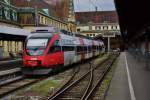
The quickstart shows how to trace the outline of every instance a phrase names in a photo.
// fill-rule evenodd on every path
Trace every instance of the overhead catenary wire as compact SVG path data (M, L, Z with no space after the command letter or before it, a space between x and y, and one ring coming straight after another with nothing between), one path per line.
M80 6L80 0L77 0L77 6L79 13L81 11Z
M110 8L106 5L111 5L109 4L113 5L111 4L113 0L109 0L111 1L108 3L103 0L74 0L74 3L76 7L76 11L80 12L85 11L95 11L97 8L97 11L105 11L106 10L106 6L107 6L107 10Z
M95 4L94 0L89 0L89 3L93 6L95 10L97 9L97 5Z
M89 0L89 1L93 6L94 8L96 6L94 2L93 1L95 0Z
M89 11L93 11L98 10L96 11L101 10L102 12L103 8L102 9L103 5L102 7L103 2L102 4L103 0L99 1L101 0L74 0L74 2L76 9L77 12L82 12L83 10L82 9L83 7L81 6L84 6L84 3L89 5L88 6L88 7L86 11L89 10ZM87 3L84 2L87 1ZM85 9L84 8L84 10L85 10Z
M101 10L102 12L103 8L101 4L103 3L100 3L104 0L101 0L101 2L98 2L98 0L96 0L96 3L100 11Z
M96 10L97 8L97 11L99 7L102 11L103 9L101 5L103 3L100 3L104 1L101 0L101 2L97 0L89 0L89 1L91 4L95 9Z

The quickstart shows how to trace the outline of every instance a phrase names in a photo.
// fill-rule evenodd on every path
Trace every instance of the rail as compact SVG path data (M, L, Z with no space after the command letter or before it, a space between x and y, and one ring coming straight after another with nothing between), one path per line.
M64 99L64 100L69 99L78 99L83 100L88 96L86 95L90 95L87 93L89 93L93 83L93 81L94 75L93 77L94 70L95 70L100 66L104 64L108 59L106 59L103 61L99 64L98 64L94 67L92 63L90 63L90 67L91 66L90 70L79 78L70 83L65 84L64 87L59 90L60 91L50 96L48 99L49 100ZM74 90L72 89L76 87L82 88L80 87L81 83L83 87L84 85L83 89L85 90L82 90L81 89L82 93L76 93L81 95L80 96L76 95L75 95L75 91L69 92L72 91L70 89ZM68 97L66 96L65 98L65 95L72 95L72 94L74 95L76 96ZM85 83L87 84L82 84L84 83ZM89 75L89 78L87 78L88 77ZM87 79L86 81L86 77ZM70 93L70 94L68 93L70 92ZM80 85L77 85L78 84Z

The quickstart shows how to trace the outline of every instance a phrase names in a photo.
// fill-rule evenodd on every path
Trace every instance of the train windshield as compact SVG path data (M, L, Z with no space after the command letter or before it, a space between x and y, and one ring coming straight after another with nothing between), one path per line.
M27 42L26 48L27 50L27 54L32 55L42 55L44 51L44 50L46 47L48 43L48 38L38 39L40 38L36 38L34 39L29 39Z

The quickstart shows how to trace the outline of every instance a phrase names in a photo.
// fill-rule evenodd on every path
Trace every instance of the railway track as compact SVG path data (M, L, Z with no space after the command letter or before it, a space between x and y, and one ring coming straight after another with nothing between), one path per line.
M86 88L87 85L88 87L88 80L91 79L92 75L93 74L87 74L86 72L86 75L82 75L81 74L82 78L78 79L80 77L74 77L76 78L71 79L71 81L64 85L67 86L63 88L62 91L60 91L52 98L55 99L55 97L59 96L59 98L60 99L65 99L63 100L74 98L76 100L79 98L80 98L81 95L81 91L83 93ZM80 93L79 94L75 93L77 90L80 91ZM78 75L77 76L80 74L78 72ZM82 80L80 79L85 78ZM91 73L93 72L92 70ZM62 95L60 96L58 95ZM79 87L81 88L78 88Z
M31 83L35 83L39 81L40 80L39 79L27 79L23 76L22 77L21 68L14 68L14 69L2 71L0 71L0 98L4 97L4 96L9 94L10 93L20 89L24 87L33 84ZM85 72L79 72L80 66L79 64L79 67L76 67L72 69L72 72L73 74L80 73L79 75L83 74ZM75 76L76 75L72 75L72 80ZM80 76L76 76L76 78L78 77ZM40 79L41 80L45 80L44 79ZM88 65L87 67L89 67Z
M90 90L93 83L94 76L96 72L95 71L96 67L94 67L99 65L100 64L93 65L93 67L91 63L89 67L89 63L85 63L80 65L77 67L73 68L72 73L69 80L67 80L65 85L63 85L60 89L53 93L53 95L48 99L50 100L54 100L58 99L65 100L69 99L70 100L72 99L79 100L77 99L82 100L80 99L84 100L84 98L88 95L89 91L89 88ZM0 85L0 98L1 98L15 91L32 84L39 82L40 80L44 80L46 78L38 79L26 79L25 77L21 76L15 78L17 79L15 80L1 84ZM0 76L0 77L4 76L8 74L9 75L16 73L19 75L18 72L20 72L20 69L17 69L6 72L8 71L5 71L5 73L1 73ZM104 63L106 61L103 61L100 65ZM60 92L63 90L63 91L61 94ZM52 98L56 96L56 98L54 98L54 99ZM79 91L81 92L76 92ZM0 79L1 81L1 77ZM63 93L63 97L62 95Z
M3 71L0 71L0 86L14 81L20 79L22 75L21 68L16 68L12 69Z
M8 94L13 92L24 87L32 84L37 82L41 80L44 80L42 79L28 79L22 76L22 77L19 78L21 79L15 80L12 82L7 83L0 86L0 98L4 97L4 96L8 95Z
M69 85L72 85L69 83L72 83L80 77L87 73L90 69L90 65L89 67L88 63L84 63L84 64L78 66L78 67L74 68L73 72L72 70L72 75L70 77L65 83L65 84L52 94L53 96L56 95L56 96L61 92L62 92L63 89L66 89L70 87ZM81 66L86 66L84 67L80 67Z
M83 75L77 74L80 75L76 78L73 78L68 81L60 90L51 95L48 99L49 100L88 100L95 91L96 87L101 83L105 75L108 71L110 68L116 57L117 56L112 56L108 61L107 59L103 61L100 65L99 67L99 64L94 65L96 66L91 66L94 64L90 64L90 69L89 67L87 71L85 72L87 73L81 74ZM82 71L84 70L79 69ZM86 69L85 67L84 69Z
M21 69L19 68L15 68L10 70L1 71L0 76L0 81L1 79L0 84L0 98L1 98L9 94L10 93L11 93L22 88L32 84L35 83L40 82L38 81L46 79L48 78L36 79L28 79L23 76L21 76L20 71L21 73ZM80 72L80 64L79 67L76 67L72 69L72 72L73 74L80 73L80 75L84 73L85 72ZM72 75L71 77L72 79L75 78L75 75ZM76 78L78 77L80 76L76 76ZM89 67L88 65L87 67Z
M39 81L40 80L42 79L28 79L23 76L21 70L20 66L19 68L15 68L7 70L0 71L0 98L4 97L4 96L9 94L10 93L22 88L29 85Z
M85 97L80 100L100 100L101 99L100 92L100 88L102 87L100 87L103 80L105 76L110 69L112 65L116 59L118 55L113 55L115 56L112 56L109 60L104 63L99 67L96 68L96 70L94 70L94 74L93 77L94 75L93 80L91 85L92 86L87 89L89 90L86 96L83 96Z
M0 86L4 84L6 84L12 82L16 80L18 80L22 78L21 76L22 74L21 69L22 63L22 59L17 59L15 60L16 59L12 60L0 61Z
M10 70L11 69L18 68L23 65L23 63L22 59L18 59L16 60L12 60L4 61L0 61L0 71Z

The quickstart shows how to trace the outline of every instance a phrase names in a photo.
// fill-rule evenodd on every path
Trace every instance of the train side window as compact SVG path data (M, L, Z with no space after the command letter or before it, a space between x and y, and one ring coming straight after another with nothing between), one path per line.
M61 47L59 46L54 46L50 47L50 48L48 53L52 53L61 51Z
M59 46L55 46L55 47L54 51L57 52L61 51L61 47Z
M88 46L89 53L90 52L92 51L92 46Z
M87 46L84 46L84 52L87 52L88 48L87 50Z
M77 46L77 52L79 55L82 51L82 53L85 52L86 52L87 48L88 47L82 46Z
M81 51L81 46L77 46L77 53L80 53Z
M102 50L103 47L101 46L99 46L99 50Z
M96 47L95 44L92 48L94 52L96 51Z
M73 46L63 46L62 49L62 51L74 51L75 50Z
M97 52L99 50L99 46L97 46Z

